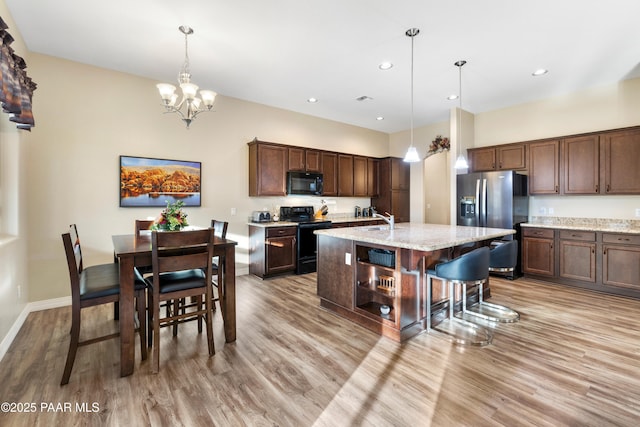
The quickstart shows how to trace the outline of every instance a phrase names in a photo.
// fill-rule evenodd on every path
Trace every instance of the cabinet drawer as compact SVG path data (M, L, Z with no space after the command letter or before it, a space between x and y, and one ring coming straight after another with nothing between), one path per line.
M291 236L295 236L296 234L297 227L293 226L288 227L268 227L266 230L266 237L274 237Z
M588 232L572 230L561 230L559 235L561 240L562 239L575 240L592 242L596 240L596 232Z
M522 231L524 237L533 237L550 238L550 239L554 238L554 230L552 229L548 229L532 228L524 227L523 226Z
M602 238L603 236L603 243L612 243L623 244L636 245L640 245L640 235L620 234L603 233Z

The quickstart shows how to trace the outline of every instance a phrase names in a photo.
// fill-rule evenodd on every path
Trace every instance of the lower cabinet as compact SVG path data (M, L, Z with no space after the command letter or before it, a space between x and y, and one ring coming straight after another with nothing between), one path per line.
M522 235L523 235L522 248L522 263L523 273L551 277L555 276L554 230L550 229L527 228L523 228Z
M526 276L590 289L598 291L640 298L640 235L591 231L579 231L560 229L523 227L522 250L522 259L523 271Z
M640 236L632 236L620 234L603 233L603 285L608 287L625 288L640 291Z
M249 225L250 243L250 256L249 272L262 278L295 271L296 265L296 253L297 249L296 238L297 226L273 227L262 227Z
M596 232L588 232L561 230L559 233L559 264L560 262L559 276L563 278L579 280L596 283Z

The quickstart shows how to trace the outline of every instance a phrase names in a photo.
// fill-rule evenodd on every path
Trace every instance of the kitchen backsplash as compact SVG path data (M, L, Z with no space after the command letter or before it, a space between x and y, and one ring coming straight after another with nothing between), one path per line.
M532 216L529 222L533 224L537 223L549 226L552 225L581 227L597 229L618 229L622 230L629 229L636 229L640 230L640 220L620 219L594 218L577 218L563 217L541 216Z

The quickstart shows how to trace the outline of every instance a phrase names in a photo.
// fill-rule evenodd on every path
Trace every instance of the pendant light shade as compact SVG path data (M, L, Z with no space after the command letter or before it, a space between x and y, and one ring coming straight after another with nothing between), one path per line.
M414 81L414 45L413 41L414 37L419 34L420 30L416 28L409 28L405 33L405 35L411 38L411 106L411 116L410 139L410 145L405 156L404 161L407 162L418 162L421 160L418 154L417 150L413 145L413 127L414 105L414 91L413 87Z
M465 157L462 153L462 86L461 73L462 67L466 64L466 60L459 60L453 64L458 67L459 71L459 105L457 121L457 126L458 130L457 135L456 142L458 154L455 164L455 169L467 169L468 165L467 161Z

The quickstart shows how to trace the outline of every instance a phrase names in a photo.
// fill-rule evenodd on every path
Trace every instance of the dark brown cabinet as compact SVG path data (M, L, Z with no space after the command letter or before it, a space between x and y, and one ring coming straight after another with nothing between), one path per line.
M299 147L288 147L288 170L293 171L322 172L321 161L321 153L319 150L307 149Z
M599 191L599 176L600 172L599 161L600 156L599 141L599 135L588 135L571 138L567 138L562 141L562 154L563 176L564 180L563 185L563 194L597 194Z
M367 158L367 196L372 197L378 196L379 192L378 173L379 175L379 160L372 158Z
M468 150L468 154L470 166L470 172L474 172L491 171L496 170L496 147L482 147L484 148L470 149Z
M249 273L263 278L284 273L293 272L296 267L296 226L278 227L262 227L249 225L250 243L250 256Z
M625 288L640 292L640 236L634 235L603 233L603 271L602 284L607 287Z
M526 144L507 144L505 145L469 149L468 152L470 163L470 172L477 172L499 170L520 170L528 168L526 163L528 147Z
M255 140L249 143L249 196L286 196L286 176L288 161L288 152L286 147Z
M338 172L337 159L338 155L336 153L328 152L321 152L321 159L323 178L323 195L328 196L338 196Z
M372 203L380 214L387 212L394 215L396 222L406 222L410 221L410 171L409 164L398 158L389 157L379 160L379 196L372 198Z
M358 156L353 156L353 196L358 197L366 197L368 194L368 163L366 157Z
M338 154L338 196L353 196L354 192L354 164L352 155L344 154Z
M601 139L601 152L602 170L604 189L604 194L640 194L640 152L640 129L629 130L602 134Z
M555 140L551 141L535 142L529 144L530 161L529 164L529 194L533 195L554 194L559 194L560 187L559 184L559 141Z
M555 277L554 229L527 228L523 228L522 255L522 266L524 274L530 274L542 276Z
M559 230L559 277L567 279L577 280L594 283L596 282L596 232L590 232L563 230Z

